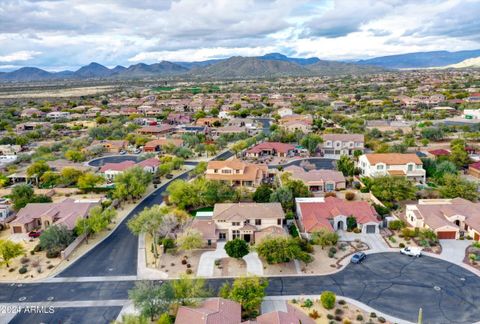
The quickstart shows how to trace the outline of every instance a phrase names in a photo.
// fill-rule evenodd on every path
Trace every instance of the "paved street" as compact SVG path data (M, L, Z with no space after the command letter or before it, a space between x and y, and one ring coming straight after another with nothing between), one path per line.
M451 263L430 257L412 258L395 253L376 253L369 256L366 262L359 265L349 265L343 270L335 274L323 276L302 276L274 277L269 279L268 296L297 295L318 295L325 290L331 290L339 295L355 299L375 309L398 318L415 322L419 307L423 307L424 323L472 323L480 320L480 278L470 272ZM25 296L24 303L47 301L49 297L55 301L98 300L100 307L103 300L124 300L128 298L127 290L134 286L132 281L111 281L109 282L46 283L23 284L20 288L16 285L0 285L0 303L14 302ZM217 290L226 279L207 279L208 285Z

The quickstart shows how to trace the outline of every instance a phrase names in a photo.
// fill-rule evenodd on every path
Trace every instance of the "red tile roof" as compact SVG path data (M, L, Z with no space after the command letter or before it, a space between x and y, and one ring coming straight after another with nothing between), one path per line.
M212 298L204 301L199 308L195 308L182 306L179 309L176 317L175 324L236 324L240 323L241 315L241 306L239 303L229 300L221 298Z
M427 152L429 153L436 156L446 156L450 155L450 151L443 149L434 149L436 150L431 150Z
M359 224L374 222L378 223L377 214L374 208L364 201L347 201L333 197L328 197L322 202L300 202L299 207L301 211L303 224L306 232L312 232L324 228L334 231L329 221L329 220L341 215L348 216L354 216Z
M480 162L476 162L471 164L468 166L473 169L480 170Z
M104 173L105 172L110 170L113 171L123 171L129 168L134 166L136 163L133 161L122 161L124 162L114 163L107 163L103 166L101 167L100 172Z
M278 142L265 142L257 145L247 151L249 153L259 153L263 151L264 150L274 150L280 153L288 153L288 151L296 149L294 145Z
M142 161L136 164L141 167L143 167L141 168L148 166L153 167L157 167L160 165L160 161L157 158L153 157Z

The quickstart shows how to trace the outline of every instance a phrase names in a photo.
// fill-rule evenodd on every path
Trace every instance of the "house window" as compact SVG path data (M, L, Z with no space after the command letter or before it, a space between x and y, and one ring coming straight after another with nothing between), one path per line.
M408 170L409 172L413 171L413 165L412 164L408 164Z
M240 222L232 222L232 226L240 226Z
M384 168L384 166L382 165L377 165L377 170L383 170Z
M219 238L220 240L225 239L226 239L226 233L221 233L223 232L219 233Z
M277 219L277 225L280 225L278 226L282 225L282 219Z
M233 230L232 233L232 239L240 238L240 231L238 230Z
M210 246L211 246L211 240L207 240L207 245Z
M250 219L249 221L248 219L244 221L244 224L250 224Z
M218 169L214 169L214 173L218 173Z
M262 223L261 219L255 219L255 225L261 225Z
M225 174L231 174L232 172L232 170L226 169L222 170L222 173Z
M235 173L238 174L240 173L240 170L236 169L238 170L235 170Z
M330 192L334 191L335 187L334 189L334 184L332 183L328 183L326 184L325 185L325 191Z

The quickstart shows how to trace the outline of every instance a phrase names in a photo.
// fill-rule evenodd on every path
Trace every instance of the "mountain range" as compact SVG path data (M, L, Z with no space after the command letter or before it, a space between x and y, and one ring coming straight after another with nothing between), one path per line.
M316 57L306 58L292 58L279 53L272 53L255 57L246 57L236 56L224 59L217 59L194 62L175 62L163 61L152 64L139 63L128 67L120 66L111 69L100 64L93 62L75 71L50 72L34 67L24 67L11 72L0 72L0 81L9 82L23 82L70 79L76 80L97 79L135 79L151 77L207 78L216 79L261 78L268 78L292 76L322 76L357 75L373 73L380 73L394 69L444 67L456 67L455 64L474 58L480 57L480 50L454 52L442 51L412 53L379 57L353 62L346 62L322 60Z

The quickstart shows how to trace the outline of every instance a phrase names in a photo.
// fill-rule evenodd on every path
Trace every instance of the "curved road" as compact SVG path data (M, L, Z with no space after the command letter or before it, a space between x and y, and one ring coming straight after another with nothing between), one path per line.
M382 312L415 323L420 306L423 310L423 323L456 323L461 324L473 323L480 320L480 278L468 271L451 263L430 257L412 258L395 253L370 254L366 261L359 265L350 264L343 270L335 274L322 276L295 276L270 278L266 294L270 296L293 295L318 295L325 290L330 290L339 295L358 300ZM54 297L54 301L81 301L124 300L128 299L128 290L134 286L134 281L108 281L98 282L37 283L18 285L1 285L0 303L8 303L26 297L25 302L46 302L48 297ZM216 291L227 279L211 279L207 283ZM17 315L16 321L20 323L24 315ZM112 320L119 312L112 312ZM89 309L84 309L87 314Z

